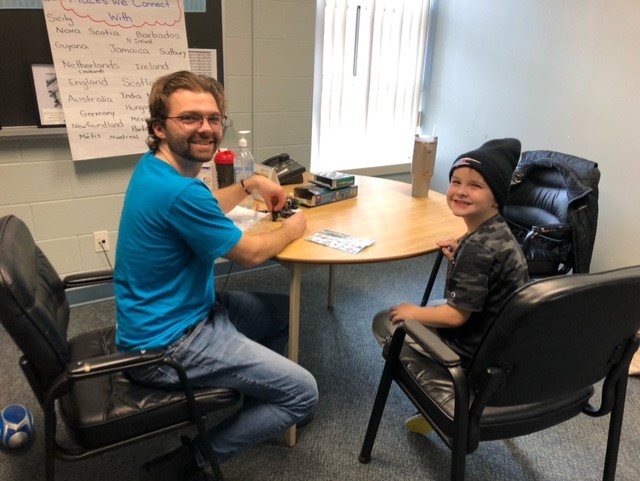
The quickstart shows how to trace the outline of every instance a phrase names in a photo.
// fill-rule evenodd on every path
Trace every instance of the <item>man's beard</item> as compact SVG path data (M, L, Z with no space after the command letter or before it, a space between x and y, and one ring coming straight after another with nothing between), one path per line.
M196 151L195 147L203 144L192 144L189 140L193 138L196 139L205 140L204 138L200 138L196 132L189 136L179 135L174 135L167 132L166 140L169 147L173 154L181 157L189 161L200 163L211 161L218 143L219 143L215 136L212 136L209 140L211 148L210 152L204 153L200 151Z

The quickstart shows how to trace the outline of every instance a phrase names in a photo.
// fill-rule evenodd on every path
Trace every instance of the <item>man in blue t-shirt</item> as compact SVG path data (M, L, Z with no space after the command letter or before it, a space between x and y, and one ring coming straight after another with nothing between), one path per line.
M205 439L184 440L180 447L142 466L141 480L194 480L205 467L203 443L209 443L220 461L225 461L241 450L276 436L310 415L318 397L316 381L308 371L284 357L288 336L288 297L283 295L240 292L214 292L213 266L216 258L222 257L246 267L256 266L271 258L304 233L306 222L302 212L282 220L280 229L256 235L244 235L225 214L255 191L259 192L270 210L283 208L285 201L284 191L280 186L261 176L255 176L212 193L197 176L204 162L211 160L222 139L222 131L225 121L226 101L222 86L214 79L182 71L156 79L149 97L148 144L151 150L143 155L135 169L126 193L118 237L117 260L114 275L117 312L117 346L122 351L161 348L183 365L192 385L199 387L229 387L241 392L246 397L242 408L209 432ZM180 384L176 373L167 367L150 366L130 372L135 381L172 390Z

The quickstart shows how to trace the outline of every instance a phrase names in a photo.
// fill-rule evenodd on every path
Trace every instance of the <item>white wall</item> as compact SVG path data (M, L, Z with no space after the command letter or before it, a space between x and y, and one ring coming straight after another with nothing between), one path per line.
M310 151L315 0L280 1L262 0L224 0L224 32L225 87L229 98L229 115L234 121L236 130L252 130L248 140L256 159L261 160L275 153L288 152L303 164L309 165ZM93 231L108 230L111 249L109 256L113 263L123 197L132 171L139 156L72 162L67 136L12 138L2 134L0 138L0 216L15 214L27 223L34 237L61 276L75 272L108 267L104 256L95 252L93 245Z
M640 3L636 0L526 0L440 0L437 4L432 75L424 123L426 132L436 123L439 137L436 170L431 186L440 192L445 192L449 167L458 154L476 147L488 139L508 136L520 138L524 150L547 149L569 153L598 162L601 172L599 226L591 269L595 271L640 263L640 224L637 220L640 201L640 144L638 137L640 98L638 91L640 84Z

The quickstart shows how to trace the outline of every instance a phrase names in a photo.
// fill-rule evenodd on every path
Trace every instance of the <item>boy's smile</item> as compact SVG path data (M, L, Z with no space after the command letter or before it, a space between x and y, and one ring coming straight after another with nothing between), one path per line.
M468 167L461 167L454 170L447 193L447 203L453 214L464 219L470 232L472 231L484 222L498 213L498 205L493 194L487 183L479 172Z

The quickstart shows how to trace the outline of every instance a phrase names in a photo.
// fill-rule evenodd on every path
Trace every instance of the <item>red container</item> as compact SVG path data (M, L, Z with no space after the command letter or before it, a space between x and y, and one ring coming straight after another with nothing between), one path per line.
M226 149L219 149L214 156L214 162L216 166L216 170L218 183L218 187L221 188L225 187L234 183L234 164L235 154L232 150Z

